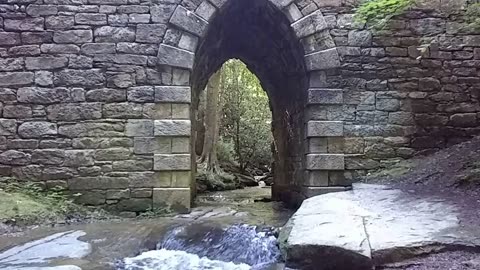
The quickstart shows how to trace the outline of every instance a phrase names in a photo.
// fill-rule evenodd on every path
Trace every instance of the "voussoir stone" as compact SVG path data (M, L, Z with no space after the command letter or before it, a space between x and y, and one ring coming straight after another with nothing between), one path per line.
M298 21L292 24L292 27L296 34L298 38L303 38L323 30L327 28L328 26L325 20L323 15L320 10L317 10L317 11L311 14L306 16Z
M25 122L20 125L18 129L18 134L23 138L40 138L46 136L52 135L56 135L57 133L57 126L55 123L45 122Z
M196 15L195 13L191 12L182 6L178 5L169 21L172 24L186 31L198 36L202 37L207 29L208 23L203 19Z
M158 64L163 65L168 65L181 68L189 69L193 68L194 59L194 55L192 52L174 47L165 44L161 44L159 48L158 55Z

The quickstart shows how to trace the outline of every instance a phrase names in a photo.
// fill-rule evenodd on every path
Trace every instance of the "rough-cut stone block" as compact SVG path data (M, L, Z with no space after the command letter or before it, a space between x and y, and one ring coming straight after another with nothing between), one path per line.
M208 24L205 20L198 16L194 13L188 10L182 6L178 5L170 19L170 23L180 28L181 29L198 36L202 37L207 29Z
M59 88L52 88L30 87L26 87L18 89L17 93L18 101L22 103L43 104L49 104L63 102L71 102L72 100L70 92L67 88L57 87Z
M93 37L92 30L66 30L64 31L58 31L54 32L54 34L53 39L55 43L72 43L76 44L83 43L88 43L93 41Z
M194 58L194 54L191 52L164 44L161 44L159 48L158 55L158 65L167 65L180 68L191 69L193 68Z
M31 158L30 154L15 150L9 150L2 152L0 155L0 164L11 165L26 165L30 163L31 159Z
M342 154L308 154L307 157L306 166L307 170L344 170L345 168L345 162L344 155Z
M98 189L102 190L109 189L121 189L128 188L129 184L129 179L126 177L111 177L103 176L101 177L80 177L68 179L68 186L70 190L89 190Z
M329 185L329 172L327 171L307 171L306 174L306 178L304 184L304 186L317 187L325 187Z
M102 116L102 103L77 103L75 104L59 104L51 105L47 107L47 119L55 121L64 121L87 120L100 119Z
M104 102L119 102L126 101L126 90L120 89L101 88L103 89L97 89L88 91L85 96L87 101Z
M58 132L60 135L72 138L79 137L120 137L125 136L124 131L124 123L97 123L91 122L89 123L81 123L65 125L59 127ZM152 135L153 133L153 122L152 124Z
M0 86L15 86L28 85L33 83L34 81L34 73L32 72L0 72Z
M123 42L131 42L135 41L135 31L133 28L129 27L117 27L107 26L103 26L98 28L94 30L95 41L98 42L110 42L114 43Z
M177 154L173 155L163 154L155 154L154 157L154 171L185 171L191 169L191 156L188 154Z
M66 69L55 73L54 81L56 85L69 86L93 86L102 85L105 81L105 77L101 70L99 69L80 70Z
M5 19L4 22L4 30L9 31L43 31L44 29L44 18L39 17L37 18L31 18L9 19Z
M130 87L127 92L127 97L128 101L142 103L150 102L154 102L154 88L150 86L139 86L135 87Z
M190 120L155 120L155 128L154 135L157 136L190 136L191 132L191 125Z
M180 86L157 86L159 87L155 87L155 102L159 102L180 103L190 103L191 101L191 91L190 87Z
M328 26L325 20L323 15L320 10L317 10L317 11L299 20L291 25L298 38L303 38L318 32L326 29Z
M132 153L130 149L128 148L109 148L107 149L100 149L95 151L95 159L98 161L109 161L126 160L130 159Z
M309 89L308 92L308 103L311 104L343 104L343 90L339 89Z
M60 15L62 16L50 16L46 18L45 22L45 26L47 30L67 30L73 27L75 22L74 17L72 16L64 16Z
M26 13L31 16L34 17L45 16L52 15L56 15L58 11L58 9L56 5L40 5L30 4L26 9Z
M56 149L41 149L39 150L34 150L32 154L32 163L48 165L58 165L62 164L65 158L65 152L64 150Z
M65 153L65 160L63 165L66 166L72 167L76 167L93 166L95 162L94 157L95 151L93 150L66 150Z
M204 0L197 8L195 11L196 14L202 18L207 21L209 21L216 11L216 9L214 5L213 5L208 1Z
M135 137L134 140L134 154L167 154L172 153L172 138L158 137Z
M126 134L127 136L136 137L148 137L153 136L154 132L154 124L153 120L128 120L127 124L126 125Z
M334 48L325 50L313 53L306 55L305 58L307 69L308 70L323 70L336 68L340 67L340 59L337 51L336 48Z
M16 120L10 119L0 119L0 135L7 136L15 135L17 127L16 122Z
M282 9L287 6L294 1L292 0L270 0L270 2L272 2L277 8Z
M57 133L57 126L55 123L45 122L25 122L20 125L18 129L18 133L20 137L25 138L40 138L46 136L52 135L56 135Z
M136 42L147 43L151 43L158 44L162 42L162 40L167 28L166 25L162 24L139 24L138 26L137 24L136 37Z
M170 209L176 212L182 213L186 213L190 212L191 204L191 193L190 188L153 188L153 206L156 208L161 208Z
M107 17L105 14L91 13L77 13L79 14L75 14L75 23L78 24L89 25L93 25L98 26L107 24Z
M104 104L103 107L102 113L104 118L114 118L129 119L142 118L143 109L141 104L133 103L107 103L109 104Z
M309 121L307 124L307 137L328 137L343 136L344 132L344 125L343 121Z
M318 138L309 138L308 141L308 153L328 153L328 138L324 137L320 137Z
M57 69L66 67L68 63L68 59L65 57L27 57L25 60L26 69L29 70L42 70Z
M102 54L112 54L116 52L116 47L114 43L86 43L88 44L83 44L81 47L81 51L82 53L87 55Z
M21 40L20 35L19 33L7 32L0 32L0 45L5 46L9 46L21 44Z

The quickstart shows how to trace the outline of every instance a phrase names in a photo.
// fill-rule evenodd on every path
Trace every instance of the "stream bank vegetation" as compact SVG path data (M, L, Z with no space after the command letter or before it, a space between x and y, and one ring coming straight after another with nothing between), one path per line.
M257 181L262 178L270 184L271 174L272 152L271 147L273 140L271 129L271 114L268 97L256 76L239 60L233 59L226 62L210 79L206 88L202 93L196 114L195 125L196 136L195 151L198 157L197 162L197 191L202 192L207 191L228 190L258 185Z
M32 225L43 224L65 224L82 221L89 219L104 219L110 217L104 210L89 208L74 203L75 196L73 196L62 188L57 186L48 190L34 182L13 182L4 182L0 183L0 225L5 224L12 228L16 227L21 228Z

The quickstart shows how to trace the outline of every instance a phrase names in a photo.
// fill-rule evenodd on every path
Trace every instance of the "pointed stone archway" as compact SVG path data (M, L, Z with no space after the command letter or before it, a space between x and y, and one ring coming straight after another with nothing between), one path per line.
M304 198L327 192L344 190L350 186L344 179L343 130L343 121L336 121L334 112L343 104L343 91L339 89L325 89L325 73L340 66L340 60L325 19L319 9L304 17L295 5L283 1L251 0L204 1L193 9L189 6L178 5L171 16L163 43L159 46L158 61L160 68L173 70L172 85L156 88L157 102L170 104L173 112L175 104L187 103L197 107L199 93L205 86L210 76L228 59L237 58L246 63L249 69L258 76L269 97L273 116L272 128L276 149L275 154L273 198L297 206ZM189 154L155 154L154 161L156 170L171 171L173 176L180 171L188 172L193 187L194 151ZM172 112L171 118L156 120L156 129L170 131L156 136L190 136L192 142L194 138L189 119L176 119ZM184 194L167 196L170 202L186 206L192 202L185 200L187 194L195 194L190 187L180 186L155 190L154 202L162 203L162 192Z

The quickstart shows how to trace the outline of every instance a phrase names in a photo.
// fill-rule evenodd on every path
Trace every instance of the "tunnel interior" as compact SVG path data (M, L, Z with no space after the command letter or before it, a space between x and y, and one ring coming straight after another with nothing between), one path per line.
M308 82L304 59L304 53L303 48L292 29L286 15L267 0L234 0L227 3L220 9L211 21L206 36L200 40L192 74L192 116L198 107L200 94L206 86L211 75L219 69L225 61L233 58L241 60L246 64L248 69L258 77L263 88L267 93L272 113L272 130L275 148L272 152L274 161L273 171L274 175L274 184L272 188L272 198L294 204L297 199L293 198L303 182L304 172L304 143L305 139L304 112L306 101Z

